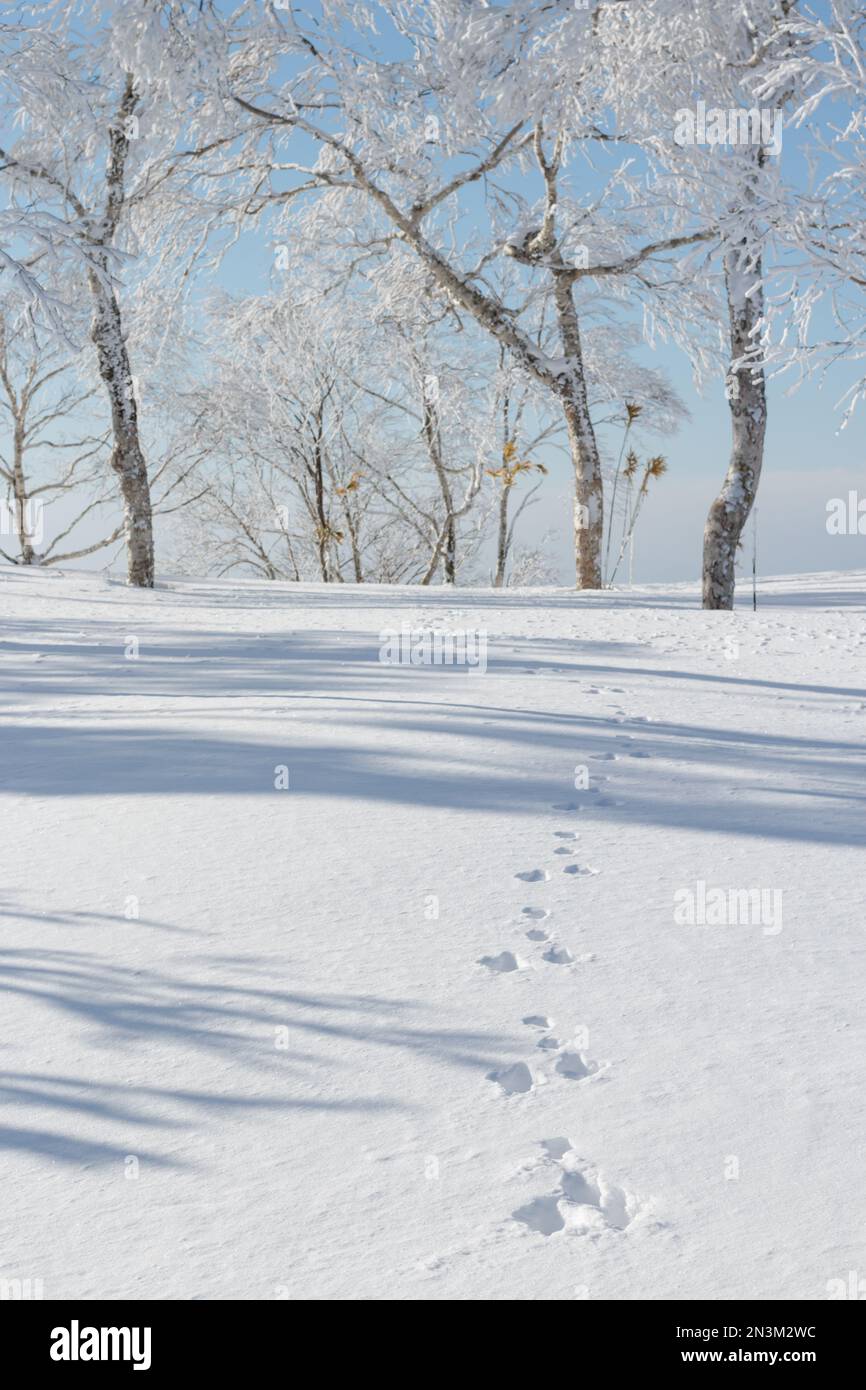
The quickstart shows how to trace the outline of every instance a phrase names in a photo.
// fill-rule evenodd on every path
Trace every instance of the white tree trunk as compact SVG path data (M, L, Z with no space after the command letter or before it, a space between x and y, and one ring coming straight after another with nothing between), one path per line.
M574 303L571 282L564 276L555 276L554 292L559 329L568 369L560 384L559 393L565 419L575 483L574 506L574 531L576 582L579 589L600 589L602 585L601 560L604 510L601 460L590 415L578 317Z
M508 508L510 496L510 487L504 484L499 502L496 568L492 587L499 588L505 586L508 549Z
M763 369L745 366L730 373L728 390L732 428L732 451L728 470L722 489L710 508L704 533L703 576L703 605L704 609L731 610L734 603L736 550L755 500L762 467L767 418L765 379ZM741 254L732 249L726 255L725 274L729 312L732 363L755 348L755 329L763 315L762 270L760 259L750 270L743 269Z
M96 349L99 372L108 393L112 423L113 445L110 463L119 480L124 512L124 530L127 554L128 583L133 586L152 588L154 583L154 549L150 491L146 464L140 442L133 379L123 334L120 308L115 294L96 273L90 272L90 285L94 307L91 334Z
M133 75L128 72L116 117L109 130L109 154L106 172L106 200L95 241L101 249L95 257L96 267L88 272L93 305L91 336L96 348L99 371L109 397L113 436L111 466L119 478L124 510L124 528L127 552L128 583L140 587L154 587L154 550L151 501L146 462L140 442L134 384L125 341L119 303L110 282L108 256L104 248L112 244L125 203L125 174L129 143L129 123L138 100Z
M20 553L20 564L31 566L35 556L30 527L27 487L23 463L24 453L24 432L25 426L23 412L14 419L13 440L13 488L15 515L15 522Z
M455 506L453 496L442 456L439 416L434 402L425 398L423 404L423 430L430 460L433 466L439 486L445 513L443 524L444 537L437 540L436 552L442 557L445 584L453 585L456 581L456 533Z

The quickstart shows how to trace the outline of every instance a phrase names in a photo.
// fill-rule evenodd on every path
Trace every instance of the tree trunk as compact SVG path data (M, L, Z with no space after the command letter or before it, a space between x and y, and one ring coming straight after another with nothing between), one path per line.
M429 456L436 474L445 510L444 543L436 547L440 550L443 563L444 583L454 585L456 581L456 532L454 499L442 457L441 440L438 413L434 403L425 396L423 406L423 428Z
M98 226L96 267L88 272L93 305L91 336L96 348L99 371L108 393L112 423L113 447L110 462L119 479L124 509L124 529L127 552L128 584L152 589L154 582L154 548L151 500L146 461L141 447L134 387L118 301L110 282L107 247L113 242L125 204L125 173L129 144L129 123L138 100L133 75L127 72L120 105L109 131L109 154L106 170L106 201Z
M569 400L563 404L575 480L574 512L573 517L577 589L602 589L601 560L603 520L603 488L600 457L589 416Z
M347 502L344 506L344 516L349 537L354 577L356 584L362 584L364 580L363 569L359 541L358 526L352 515L350 506Z
M456 581L456 533L453 514L449 514L446 541L443 557L444 580L446 584L454 585Z
M122 328L120 308L115 294L94 272L90 272L90 285L94 307L91 336L96 348L99 371L108 393L112 421L113 445L110 463L119 480L124 509L124 526L128 567L128 584L152 589L154 582L154 549L151 502L147 468L140 442L133 380Z
M493 587L498 588L503 587L505 583L508 548L508 508L510 488L504 485L500 499L498 525L497 552L497 561Z
M554 296L561 340L567 367L559 388L575 479L574 524L576 579L578 589L602 589L601 558L604 511L601 460L589 409L578 317L574 303L571 282L563 275L554 275Z
M571 269L560 260L558 268L550 258L555 251L549 225L545 234L545 244L540 246L553 273L554 295L567 364L564 374L556 375L541 349L517 327L508 311L454 271L426 238L420 228L424 205L411 216L402 212L386 192L375 184L356 155L341 145L357 183L387 215L425 265L434 282L447 293L452 302L468 311L482 328L513 352L518 362L545 387L556 392L563 404L575 474L575 536L577 583L579 588L601 588L601 533L603 525L603 491L600 458L589 414L577 316L572 295ZM520 129L518 125L499 147L500 154ZM543 165L549 192L553 189L547 165ZM555 204L549 198L548 215L552 214ZM531 263L525 256L516 258Z
M13 486L15 510L15 521L20 552L20 564L27 566L32 566L35 554L31 541L30 518L28 514L28 496L23 462L24 452L24 420L16 417L13 440Z
M329 550L331 538L331 530L327 514L325 495L323 436L324 400L320 398L315 417L315 425L316 431L313 446L313 466L311 470L315 499L316 538L321 578L324 583L329 583L331 579L329 563Z
M736 551L744 527L754 504L762 467L767 418L765 379L763 369L744 366L729 374L728 392L732 427L732 450L728 471L721 491L710 508L704 532L703 572L703 608L715 610L731 610L734 605ZM755 329L763 315L762 270L760 257L752 268L744 268L741 254L732 249L726 254L725 273L730 323L732 364L755 347Z

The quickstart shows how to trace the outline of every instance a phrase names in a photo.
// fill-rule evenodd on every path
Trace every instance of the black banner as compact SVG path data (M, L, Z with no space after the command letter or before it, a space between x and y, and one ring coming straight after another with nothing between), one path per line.
M290 1304L283 1302L6 1302L0 1303L0 1328L8 1373L12 1350L17 1371L47 1373L53 1378L129 1374L156 1381L185 1372L225 1378L272 1361L291 1375L293 1364L285 1355L297 1355L302 1329ZM576 1376L586 1352L597 1370L600 1360L610 1375L630 1371L666 1373L676 1369L699 1375L706 1367L775 1369L797 1366L828 1373L855 1372L861 1361L864 1337L864 1310L852 1302L598 1302L578 1300L556 1338L560 1359L574 1348ZM443 1373L455 1374L454 1346L442 1341ZM482 1323L475 1330L495 1361L497 1352L489 1344L489 1328ZM520 1339L522 1364L531 1359L531 1340ZM366 1338L345 1344L355 1363L359 1345L370 1345ZM430 1346L425 1351L424 1375L430 1376ZM510 1338L499 1338L496 1346L506 1353ZM398 1372L402 1380L413 1371L406 1366ZM346 1319L344 1310L329 1316ZM494 1311L483 1320L498 1319ZM326 1358L333 1369L330 1347Z

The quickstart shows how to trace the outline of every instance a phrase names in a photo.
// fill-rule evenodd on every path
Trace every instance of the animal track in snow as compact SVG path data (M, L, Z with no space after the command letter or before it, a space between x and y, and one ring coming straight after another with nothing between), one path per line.
M577 1233L612 1231L623 1232L641 1212L642 1204L634 1195L607 1180L599 1171L585 1164L572 1148L569 1140L557 1138L541 1142L546 1163L555 1165L560 1171L559 1185L552 1195L538 1197L515 1210L512 1218L537 1233L548 1237L564 1230Z
M542 959L550 964L563 966L574 965L584 965L595 961L596 957L594 953L588 952L575 956L565 947L552 943L549 949L542 954Z
M574 958L567 948L553 944L543 954L543 959L551 964L558 965L567 965L573 963Z
M568 1080L580 1082L594 1075L600 1068L572 1045L568 1045L552 1034L552 1021L543 1015L526 1015L523 1020L525 1025L542 1030L544 1035L536 1041L536 1048L554 1057L554 1071ZM541 958L548 964L568 967L576 961L567 947L549 941L549 934L539 924L550 916L549 909L527 905L522 908L522 915L534 924L524 933L527 939L537 943L550 942ZM560 1209L560 1197L536 1199L514 1216L532 1229L548 1235L564 1228L566 1221ZM522 1062L487 1073L487 1079L496 1084L505 1096L524 1095L533 1090L536 1081L528 1065ZM525 964L513 952L503 951L497 956L484 956L477 962L494 973L513 973ZM559 856L573 856L576 852L573 842L581 838L574 830L553 831L555 840L570 842L557 845L553 853ZM537 868L518 872L514 875L517 880L529 883L548 882L551 876L546 870ZM575 863L564 866L564 872L588 877L599 872L590 866ZM560 809L577 809L577 803L569 803ZM595 958L588 954L579 958L581 963ZM559 1141L563 1154L568 1147L567 1141ZM548 1081L549 1073L542 1073L538 1079Z
M561 1186L564 1197L578 1209L574 1216L579 1216L581 1208L588 1208L600 1214L607 1226L616 1230L626 1230L638 1209L638 1204L634 1198L619 1187L609 1183L599 1174L592 1177L588 1171L564 1171ZM562 1162L567 1163L569 1155Z
M526 967L526 963L513 953L509 951L504 951L496 956L483 956L476 963L485 967L494 973L509 973Z
M554 1161L560 1161L571 1148L571 1143L566 1137L558 1137L550 1139L543 1140L541 1146L547 1157Z
M506 1095L523 1094L529 1092L533 1085L533 1078L528 1066L521 1061L503 1070L487 1073L487 1079L496 1083Z
M601 1199L601 1194L597 1185L586 1173L580 1171L572 1172L564 1171L561 1181L561 1188L564 1194L572 1201L580 1205L599 1206Z
M548 1237L564 1229L565 1220L559 1209L559 1197L555 1195L547 1197L539 1197L513 1212L513 1218L539 1234Z
M581 1052L567 1050L562 1052L557 1061L555 1067L556 1071L571 1080L580 1081L584 1080L598 1072L599 1068L597 1064L585 1058Z

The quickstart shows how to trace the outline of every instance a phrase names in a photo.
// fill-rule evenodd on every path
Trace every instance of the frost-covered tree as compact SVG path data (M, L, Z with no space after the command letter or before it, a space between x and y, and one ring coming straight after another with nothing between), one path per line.
M618 133L605 128L609 92L603 6L595 13L558 3L500 7L457 4L454 0L342 4L333 0L314 19L298 10L240 4L220 29L225 47L205 101L209 129L242 153L250 171L250 210L292 209L300 192L319 190L339 223L374 219L370 236L388 249L395 277L414 258L453 308L512 354L524 372L557 403L568 440L575 481L575 564L580 587L599 587L604 502L601 452L590 412L581 318L583 296L603 288L624 303L654 298L653 318L676 335L690 319L699 324L688 265L673 269L669 258L715 235L654 186L636 178L617 152ZM519 296L506 299L497 284L496 263L505 256L522 269ZM539 346L538 323L543 302L550 303L553 339ZM596 157L604 168L585 178ZM290 211L283 232L291 237Z
M797 202L784 181L781 160L786 110L795 95L790 80L772 80L784 72L790 56L789 25L798 8L794 0L751 0L740 7L706 0L654 0L649 5L611 10L610 23L617 112L620 122L630 128L648 158L666 176L671 198L690 202L707 229L717 233L713 246L717 262L706 267L710 282L717 276L727 337L722 362L732 427L732 447L725 481L709 512L704 533L703 606L726 609L733 607L737 548L755 500L763 463L767 418L765 367L768 330L765 293L772 266L796 240ZM758 94L772 87L776 93L773 107L761 107Z
M308 306L290 298L283 285L277 293L249 298L214 296L198 339L198 367L177 377L163 396L160 410L202 462L186 489L195 495L189 521L179 529L180 558L184 568L201 557L207 568L221 574L246 569L269 578L317 578L326 583L365 579L378 528L376 478L383 464L383 433L373 427L381 407L366 398L355 369L360 367L345 335L329 332L333 317L313 300Z
M110 462L121 492L129 583L149 588L154 582L152 506L120 278L139 260L182 271L184 247L189 252L205 235L206 223L188 223L180 188L191 162L180 138L188 112L190 73L195 74L206 30L195 27L203 7L196 4L93 0L49 0L46 4L21 6L22 23L0 33L4 74L1 111L13 135L0 150L0 179L6 200L0 223L22 226L26 237L46 244L55 264L75 258L84 265L92 310L90 334L110 413L112 437ZM62 300L46 299L37 270L23 266L25 290L47 307L56 328L67 330ZM12 267L22 283L21 259Z
M776 331L767 356L775 369L795 373L798 380L813 370L823 371L841 364L849 367L866 359L866 60L866 8L861 0L828 0L823 6L790 5L776 40L777 61L761 74L755 88L759 100L788 103L790 128L802 131L812 177L791 221L791 239L801 257L773 296L768 310ZM845 425L866 397L866 375L860 374L842 396ZM819 310L828 308L833 329L814 327Z
M0 476L7 490L1 515L0 553L12 563L24 565L51 565L88 555L115 542L123 527L106 522L108 432L95 433L90 413L95 387L81 380L67 350L56 339L44 338L28 323L16 319L14 309L0 299ZM96 540L77 539L87 518L103 517L103 529ZM62 510L64 520L48 527L47 523Z
M209 528L211 557L223 572L248 567L271 578L431 582L439 572L452 583L463 558L461 526L478 496L483 466L490 456L484 419L484 375L466 353L446 351L435 331L395 320L395 304L381 305L375 296L325 296L324 283L299 274L265 296L214 300L201 346L207 369L174 393L165 411L208 458L192 484L202 494L194 509L196 525Z

